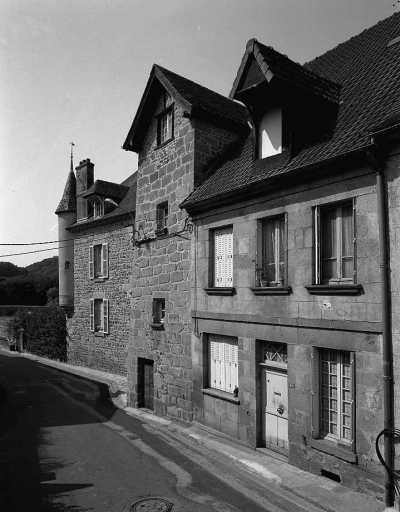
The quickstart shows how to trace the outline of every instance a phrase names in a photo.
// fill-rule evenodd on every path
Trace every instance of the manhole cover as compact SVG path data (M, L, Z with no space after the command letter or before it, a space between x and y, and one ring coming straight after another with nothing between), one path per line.
M140 500L136 502L132 505L130 510L133 512L171 512L173 504L161 498L149 497L151 498L145 498Z

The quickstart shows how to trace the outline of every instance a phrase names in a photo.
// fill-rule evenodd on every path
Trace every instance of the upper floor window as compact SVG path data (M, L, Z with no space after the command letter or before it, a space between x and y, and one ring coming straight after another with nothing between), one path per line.
M174 113L173 106L172 106L158 116L158 134L157 141L158 145L162 145L170 140L174 137Z
M163 231L165 230L167 226L168 214L168 202L164 202L158 205L157 206L157 231Z
M165 299L163 298L156 298L158 299L153 299L153 323L159 324L163 324L165 320Z
M102 298L104 299L90 299L90 331L95 332L107 334L109 331L109 300Z
M316 225L317 271L317 284L329 284L354 283L354 259L355 253L354 220L354 204L351 202L316 208Z
M286 215L259 221L259 228L260 234L257 241L258 246L257 257L257 285L265 287L268 286L284 286L287 282L287 247L286 224Z
M104 215L104 203L102 199L98 198L95 198L93 202L93 208L94 218L96 218L100 217Z
M282 107L273 107L264 114L259 121L258 126L257 140L258 152L257 157L262 159L282 152L283 148L283 134L282 111Z
M213 233L214 251L214 272L213 287L233 287L233 228L231 226L220 229L216 229Z
M103 243L99 244L90 245L89 250L89 276L91 279L96 278L108 278L108 243Z

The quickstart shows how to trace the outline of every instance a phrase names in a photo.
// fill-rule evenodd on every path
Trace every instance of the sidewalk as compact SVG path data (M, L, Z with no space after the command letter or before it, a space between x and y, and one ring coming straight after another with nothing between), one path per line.
M188 438L233 460L239 466L256 475L271 484L288 491L327 512L371 512L394 511L394 508L385 508L384 503L369 496L354 491L344 486L323 477L317 476L288 464L283 456L266 449L254 450L214 431L206 430L200 425L185 425L180 422L159 417L143 409L136 409L126 406L126 400L128 388L127 378L99 371L57 362L24 353L22 356L51 367L106 384L109 389L111 398L116 406L125 410L127 414L134 416L145 422L155 424L168 429L181 436Z

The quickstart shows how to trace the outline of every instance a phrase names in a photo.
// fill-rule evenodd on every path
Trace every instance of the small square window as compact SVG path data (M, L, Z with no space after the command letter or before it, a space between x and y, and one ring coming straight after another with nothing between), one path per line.
M157 231L165 231L167 227L168 215L168 202L164 202L158 205L157 206Z
M153 299L153 319L152 319L154 324L164 324L165 318L165 299L163 298L156 298L158 299Z
M173 139L174 135L174 116L173 105L170 108L159 115L158 120L158 145L161 145Z

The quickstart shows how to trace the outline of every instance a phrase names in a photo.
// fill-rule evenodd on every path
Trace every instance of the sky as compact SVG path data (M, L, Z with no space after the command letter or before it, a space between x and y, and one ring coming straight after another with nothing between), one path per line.
M9 261L21 267L57 255L57 244L27 245L10 245L57 241L57 218L55 211L62 196L70 166L70 141L74 142L74 168L82 159L89 158L95 165L95 178L120 183L137 169L137 155L122 149L154 62L226 96L230 91L249 39L254 38L303 64L400 10L400 0L34 0L0 0L0 261Z

